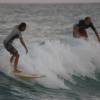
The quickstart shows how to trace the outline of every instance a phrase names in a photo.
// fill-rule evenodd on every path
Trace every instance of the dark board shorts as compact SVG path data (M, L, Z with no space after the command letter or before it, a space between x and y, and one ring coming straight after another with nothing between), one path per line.
M12 44L13 43L7 42L4 41L4 46L9 53L10 51L10 54L15 55L16 55L17 51L18 52Z

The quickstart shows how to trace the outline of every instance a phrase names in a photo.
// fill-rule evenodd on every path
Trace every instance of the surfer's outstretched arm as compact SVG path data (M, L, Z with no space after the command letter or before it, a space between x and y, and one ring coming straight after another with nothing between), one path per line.
M100 42L100 38L98 32L93 24L92 22L91 27L95 33L96 36L99 42Z
M28 52L28 50L26 45L22 37L20 39L21 44L22 44L26 51L27 54Z
M96 36L100 44L100 39L99 35L97 31L95 31Z

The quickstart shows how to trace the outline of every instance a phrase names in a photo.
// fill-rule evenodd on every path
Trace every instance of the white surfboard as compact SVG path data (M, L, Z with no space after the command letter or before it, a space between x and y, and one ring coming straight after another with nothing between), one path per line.
M40 78L47 77L44 75L32 74L26 74L21 72L19 73L14 73L14 75L22 79L27 80L35 79Z

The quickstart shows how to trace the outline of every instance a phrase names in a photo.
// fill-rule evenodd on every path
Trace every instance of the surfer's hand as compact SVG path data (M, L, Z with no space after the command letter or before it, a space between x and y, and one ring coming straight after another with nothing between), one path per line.
M26 55L28 53L28 49L26 47Z
M100 38L98 38L98 42L100 43Z
M99 44L100 42L100 37L98 32L96 32L96 34Z

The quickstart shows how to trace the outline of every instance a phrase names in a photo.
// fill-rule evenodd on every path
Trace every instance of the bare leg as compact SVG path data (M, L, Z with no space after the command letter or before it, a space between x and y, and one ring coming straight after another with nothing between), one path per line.
M15 56L13 54L10 59L10 63L12 63L14 59Z
M14 68L14 72L20 73L21 71L17 69L17 67L19 59L19 54L17 52L15 56Z

